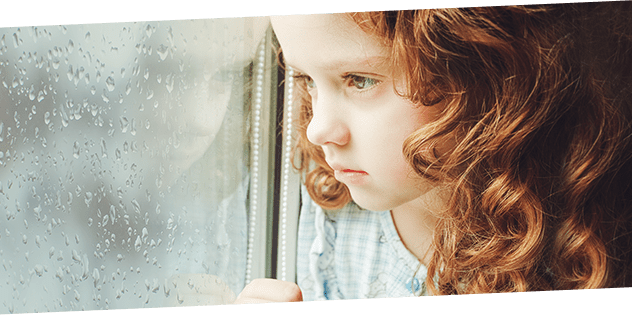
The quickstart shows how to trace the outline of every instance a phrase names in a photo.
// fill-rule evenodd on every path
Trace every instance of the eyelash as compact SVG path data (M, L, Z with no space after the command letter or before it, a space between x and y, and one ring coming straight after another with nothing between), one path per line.
M347 82L346 86L353 87L357 90L362 93L368 91L381 82L381 81L368 77L352 74L347 74L342 77ZM368 81L372 83L367 87L359 88L357 84L359 80L361 82L364 84Z
M345 86L355 88L359 93L363 93L371 89L382 82L382 81L368 77L352 74L346 74L341 77L345 83ZM303 74L294 74L293 77L295 81L303 81L307 85L308 89L312 89L316 86L310 86L310 81L313 85L313 81L310 76ZM358 88L357 81L367 81L371 82L369 86L362 88Z

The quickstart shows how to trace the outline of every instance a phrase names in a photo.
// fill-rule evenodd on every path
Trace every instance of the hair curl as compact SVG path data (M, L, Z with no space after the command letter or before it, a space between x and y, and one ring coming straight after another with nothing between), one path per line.
M393 69L402 69L407 88L403 95L419 106L433 106L441 102L446 105L442 117L409 136L403 147L404 155L418 174L451 187L451 197L436 226L431 260L428 266L427 286L434 294L447 294L632 286L631 196L632 60L632 10L630 1L618 2L353 13L348 14L365 32L389 48ZM299 85L301 109L297 151L310 196L325 209L339 208L351 201L348 189L334 178L321 149L308 141L305 132L311 118L310 98ZM456 140L456 145L443 151L435 149L436 144Z

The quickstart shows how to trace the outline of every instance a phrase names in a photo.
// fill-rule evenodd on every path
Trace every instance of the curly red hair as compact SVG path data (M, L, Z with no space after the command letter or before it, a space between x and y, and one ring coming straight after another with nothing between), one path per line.
M420 106L433 106L443 101L446 109L437 121L411 134L404 144L403 153L419 175L449 186L452 193L447 206L437 223L428 271L427 286L434 294L449 294L630 286L632 282L631 200L632 74L632 10L630 2L622 2L351 13L350 17L368 34L390 48L392 67L402 70L407 88L404 96ZM352 200L347 188L335 179L321 149L308 142L305 132L311 118L310 98L299 85L300 123L297 149L308 190L314 201L326 209L340 208ZM447 150L437 150L436 143L456 142Z

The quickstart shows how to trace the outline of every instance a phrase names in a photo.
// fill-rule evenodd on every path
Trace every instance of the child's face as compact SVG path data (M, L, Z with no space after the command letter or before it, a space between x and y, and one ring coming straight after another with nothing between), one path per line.
M272 24L281 45L286 62L307 82L312 97L313 117L307 131L309 141L322 147L328 164L334 169L336 179L347 185L355 202L362 207L371 210L389 210L416 200L433 187L413 172L402 153L403 141L414 131L434 119L440 110L439 106L428 107L416 106L395 93L393 73L385 61L387 51L380 46L377 41L364 33L357 25L344 15L309 15L301 16L272 17Z

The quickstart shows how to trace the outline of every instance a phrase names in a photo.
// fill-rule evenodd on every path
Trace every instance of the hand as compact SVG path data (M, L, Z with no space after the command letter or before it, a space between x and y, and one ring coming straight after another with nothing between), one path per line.
M255 279L245 287L234 302L236 304L258 303L281 302L295 302L303 300L301 291L297 284L290 282L273 279Z

